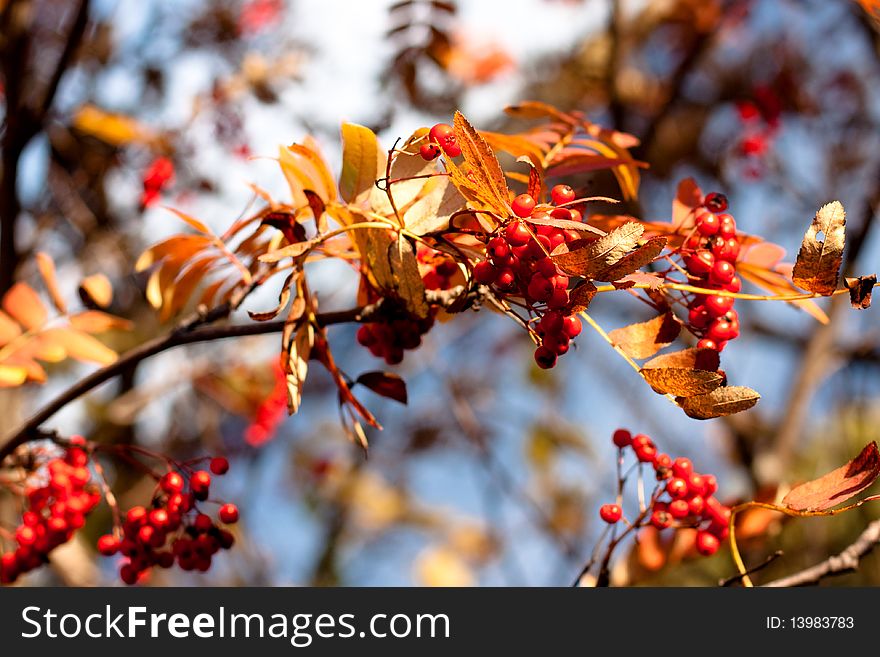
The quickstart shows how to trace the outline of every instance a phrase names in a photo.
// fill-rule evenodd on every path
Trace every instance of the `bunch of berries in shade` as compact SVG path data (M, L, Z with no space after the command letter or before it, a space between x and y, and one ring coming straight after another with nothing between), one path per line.
M428 161L434 160L442 154L453 159L461 155L461 149L457 142L453 127L447 124L440 123L433 126L428 133L428 141L421 146L419 151L422 158Z
M360 326L356 335L358 343L369 349L373 356L384 359L389 365L399 364L403 359L405 350L413 350L421 345L422 337L433 327L437 311L437 307L432 307L427 317L421 318L413 317L403 312L398 316L384 318L380 321L366 323ZM417 254L423 284L427 290L444 290L452 287L452 278L458 271L458 267L453 259L420 244ZM370 302L374 302L379 298L379 294L370 294Z
M174 164L168 157L156 157L144 173L142 178L143 190L141 197L141 206L144 208L151 206L159 199L162 189L172 182L174 177Z
M736 274L736 262L741 249L734 218L725 212L728 205L726 197L717 193L710 193L705 198L704 205L696 210L694 231L685 242L681 251L691 284L700 288L737 293L741 290L742 282ZM729 341L738 337L740 329L737 312L733 308L735 301L734 297L717 294L694 294L688 299L688 329L699 338L697 347L722 351Z
M577 316L566 313L570 302L568 289L569 279L548 255L562 244L584 239L584 233L572 229L539 223L544 220L581 221L580 212L562 206L575 200L575 192L568 185L557 185L550 191L554 207L538 206L534 198L527 194L521 194L514 199L511 206L515 215L486 245L486 259L475 264L473 274L477 283L494 287L499 294L522 297L530 311L537 319L535 330L540 342L535 352L535 360L540 367L546 369L555 366L558 356L565 354L570 348L570 341L581 332L581 324Z
M252 421L245 430L244 437L246 442L253 447L259 447L272 439L275 435L280 424L287 416L287 389L286 378L280 363L276 361L273 368L275 384L271 392L259 405Z
M228 471L229 465L225 458L217 457L210 461L210 472L201 469L193 472L171 470L160 478L150 507L134 506L126 512L121 526L115 533L102 536L98 539L97 546L100 553L108 557L120 552L125 558L120 568L120 577L124 583L131 585L136 583L154 567L169 568L176 563L184 570L207 571L211 565L213 555L222 549L229 549L234 543L233 535L200 509L199 503L208 500L211 484L211 474L222 475ZM220 523L228 525L238 521L239 513L236 505L228 503L221 506L218 513Z
M660 453L651 438L644 434L633 435L625 429L618 429L613 436L613 441L623 454L624 450L631 449L639 462L648 464L654 469L657 485L646 508L641 512L634 524L641 526L649 524L660 530L671 528L697 528L696 549L702 555L709 556L715 553L728 534L729 508L718 501L714 495L717 490L717 481L714 475L695 472L692 461L683 457L673 459L668 454ZM605 504L599 510L600 519L613 525L623 518L623 512L619 504Z
M0 583L11 583L21 575L37 568L47 562L49 553L55 548L69 540L75 531L84 525L86 515L93 510L101 500L97 487L92 484L88 453L84 450L85 442L81 437L72 437L63 457L51 459L30 478L44 480L42 485L28 484L25 490L26 510L13 535L18 546L12 551L3 552L0 558Z

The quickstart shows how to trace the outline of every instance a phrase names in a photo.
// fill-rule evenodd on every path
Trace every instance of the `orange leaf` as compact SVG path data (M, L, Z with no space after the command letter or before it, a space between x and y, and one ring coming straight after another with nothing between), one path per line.
M27 379L27 370L23 367L0 364L0 388L7 387L16 387L24 383Z
M31 331L40 328L48 320L48 312L43 303L35 291L25 283L20 282L13 285L5 295L2 302L3 309L26 328Z
M213 236L213 233L209 227L199 220L179 210L169 207L164 208L173 213L197 231L205 235Z
M102 308L106 308L111 304L113 296L112 286L108 278L103 274L98 273L87 277L82 280L79 287L79 294L84 303L91 305L95 305Z
M21 334L21 329L17 322L16 322L4 312L0 310L0 346L4 345L13 340Z
M405 381L399 375L389 372L374 371L362 374L357 378L356 383L363 385L379 395L399 402L403 404L407 404L408 395Z
M485 205L499 216L507 216L509 212L509 192L503 171L495 154L484 138L480 135L460 112L455 112L453 122L456 139L468 168L468 175L472 177L475 193Z
M88 310L70 316L70 323L73 328L90 333L100 333L105 331L117 329L124 330L131 330L133 326L131 321L100 311Z
M782 504L795 511L825 511L845 502L871 486L880 474L880 455L876 442L871 441L852 461L819 478L793 488L782 500Z
M50 256L42 251L36 254L37 265L53 304L59 313L63 314L67 314L66 304L64 299L60 292L58 285L55 266Z
M87 333L74 329L58 328L45 331L42 337L63 347L69 357L80 361L93 362L103 365L109 365L116 361L118 357L114 351Z
M647 358L653 355L658 351L672 343L678 336L681 330L681 324L672 313L665 313L645 322L634 324L611 331L609 335L613 342L631 357L635 359Z

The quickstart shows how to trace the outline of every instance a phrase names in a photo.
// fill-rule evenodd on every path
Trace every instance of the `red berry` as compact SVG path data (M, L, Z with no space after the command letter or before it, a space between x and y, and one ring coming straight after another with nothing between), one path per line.
M716 477L713 475L703 475L704 481L705 495L709 496L714 494L717 490L718 486Z
M718 344L734 339L738 336L739 332L737 328L730 322L723 317L716 320L709 328L706 334L707 338L714 341Z
M653 526L659 530L667 529L672 523L672 516L664 509L658 509L656 504L651 516L650 521Z
M429 136L432 141L442 144L451 137L454 137L454 128L448 124L438 123L431 128L429 132Z
M678 477L675 477L667 483L666 490L669 495L675 499L684 498L688 492L688 484L686 480Z
M717 295L712 295L707 297L704 305L709 314L714 317L719 317L725 314L732 309L735 301L733 297Z
M184 489L184 479L178 472L169 472L164 475L160 481L160 486L162 490L169 494L179 493Z
M497 271L493 264L487 260L479 262L475 265L473 271L475 280L478 284L485 285L491 285L495 280L497 275Z
M142 506L134 506L126 513L126 522L134 526L138 526L144 522L147 517L147 510Z
M710 281L715 284L720 285L724 285L732 281L736 272L735 266L731 263L725 260L716 260L712 268L710 275Z
M696 276L702 276L707 274L712 271L715 264L715 256L709 251L704 249L700 249L688 257L686 261L686 265L688 272Z
M706 195L704 203L705 207L710 211L715 213L724 212L728 207L728 199L723 193L713 192Z
M498 272L495 283L500 289L511 289L516 280L515 275L511 269L506 268Z
M736 223L732 216L728 214L718 215L719 221L719 230L718 235L725 239L731 238L736 236Z
M689 512L691 515L698 516L702 514L704 507L704 498L700 495L695 495L687 500Z
M420 147L419 154L424 160L429 161L436 159L440 154L440 148L435 144L424 144Z
M729 283L723 286L723 289L730 292L737 293L742 289L742 282L739 277L735 276Z
M674 460L673 469L674 476L682 479L687 480L693 472L693 465L689 458L679 457Z
M568 185L559 184L553 187L550 192L553 205L561 205L569 202L575 200L576 196L574 190Z
M652 444L648 444L640 447L633 447L637 458L640 462L653 463L657 454L657 448Z
M600 507L599 514L603 521L609 524L613 524L619 521L622 516L622 510L620 506L616 504L605 504Z
M614 432L612 440L617 447L622 448L629 446L632 442L632 435L628 430L624 429L619 429Z
M216 457L211 460L210 465L210 469L213 474L218 475L224 475L229 469L229 463L227 459L223 457Z
M699 553L704 556L710 556L716 553L720 546L720 540L714 535L706 531L698 531L696 539L696 548Z
M208 531L214 526L213 522L210 517L205 514L201 513L196 517L193 525L198 532L203 533Z
M688 502L683 499L676 499L669 504L668 509L671 516L675 519L681 520L689 515L689 509Z
M536 301L541 302L547 301L550 297L553 291L554 287L550 281L539 274L535 274L532 278L528 286L528 296Z
M712 318L712 316L703 304L690 309L688 315L688 322L690 326L698 330L706 328L709 324Z
M696 220L696 226L699 234L705 237L710 237L718 233L720 226L720 222L717 216L709 212L704 211L704 212L698 214Z
M222 522L226 524L233 524L237 522L239 518L239 511L235 504L227 503L222 506L219 511L219 517Z
M563 321L563 325L562 329L564 334L568 337L572 339L576 337L581 333L582 327L580 319L574 315L564 317Z
M535 350L534 357L537 364L541 369L552 369L556 364L557 358L557 354L553 351L542 345Z
M100 537L97 542L98 551L105 556L112 556L119 550L120 544L119 539L112 535L107 534Z
M529 243L531 238L531 234L523 222L518 221L514 221L509 223L505 229L505 238L511 246L523 246Z
M713 340L706 338L702 338L704 339L699 340L696 346L699 349L709 349L720 352L724 348L720 345L727 343L718 343Z
M736 262L738 256L740 252L740 243L738 239L734 237L727 238L727 239L717 236L712 242L711 247L712 253L715 255L716 259L725 260L732 263Z
M511 206L515 215L522 218L529 217L536 205L535 199L528 194L521 194L514 199Z
M203 500L207 499L211 482L211 478L209 473L201 469L193 474L190 481L190 485L192 492L196 499Z

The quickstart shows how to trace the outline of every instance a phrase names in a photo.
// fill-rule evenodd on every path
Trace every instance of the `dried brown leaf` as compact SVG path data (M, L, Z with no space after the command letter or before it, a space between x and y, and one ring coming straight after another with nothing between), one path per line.
M707 394L677 399L679 404L688 416L697 419L709 419L734 414L751 408L760 400L760 395L755 391L749 388L741 386L720 387Z
M595 280L606 281L617 281L639 270L655 260L667 245L667 238L663 236L656 236L651 238L644 244L625 256L613 266L595 276Z
M855 278L845 278L845 284L850 292L850 299L852 307L858 309L866 309L870 307L871 303L872 292L877 282L877 276L873 274L868 276L862 276Z
M797 511L825 511L845 502L871 486L880 474L880 453L876 442L872 441L853 459L846 464L818 478L795 487L783 498L782 504L790 509Z
M829 297L837 289L845 242L845 211L840 201L833 201L819 209L805 234L792 274L792 282L802 289ZM824 240L819 238L824 235Z
M506 216L509 212L509 192L504 173L494 152L485 140L473 127L460 112L456 112L453 119L453 125L456 139L468 168L467 175L472 178L473 188L479 199L491 210L499 216Z
M639 371L655 392L659 394L671 394L677 397L689 398L711 392L723 384L724 376L717 372L712 372L700 369L692 369L668 367L659 367L655 368L643 368Z
M399 402L403 404L407 404L408 400L407 390L405 381L398 375L390 372L373 371L362 374L357 378L356 383L363 385L379 395Z
M587 309L597 293L595 285L588 281L583 281L570 291L569 295L570 301L568 309L569 314L577 314Z
M591 279L598 273L606 271L626 256L637 244L639 239L644 231L644 227L639 223L634 221L622 225L604 236L573 251L552 256L555 263L569 274Z
M666 367L692 369L699 369L714 372L719 368L720 358L717 351L710 349L689 348L682 350L659 355L644 364L644 368L653 368Z
M637 323L611 331L609 335L613 342L632 358L637 359L647 358L653 355L658 351L672 343L679 336L681 329L681 323L673 313L665 313L645 322Z

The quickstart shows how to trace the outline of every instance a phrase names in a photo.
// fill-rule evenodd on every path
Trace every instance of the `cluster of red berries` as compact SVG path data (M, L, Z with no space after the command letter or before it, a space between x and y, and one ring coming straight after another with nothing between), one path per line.
M123 582L130 585L135 584L154 566L169 568L176 562L184 570L206 571L211 567L212 556L222 549L229 549L234 543L233 535L216 524L212 518L197 508L197 502L208 500L211 483L211 474L222 475L228 471L229 465L225 458L217 457L210 462L210 471L198 470L189 475L189 490L185 491L187 483L185 475L172 470L160 478L150 510L143 506L135 506L128 510L122 523L121 534L108 534L98 538L97 547L102 555L111 556L119 552L126 558L120 569L120 576ZM232 524L238 521L239 513L235 504L224 504L217 515L223 524Z
M556 185L551 191L553 208L548 211L538 205L533 197L523 193L514 199L511 207L516 216L495 236L490 239L486 247L487 259L477 263L473 271L476 283L494 286L499 292L523 297L528 307L540 318L534 327L541 342L535 352L535 360L540 367L545 369L554 367L558 357L569 351L570 341L581 332L581 324L578 318L565 312L570 302L568 288L569 280L548 255L561 244L583 239L583 234L577 231L544 224L528 224L529 219L553 219L565 221L581 221L580 211L562 206L575 200L575 192L568 185Z
M275 435L280 424L287 415L287 390L286 377L279 363L275 361L273 368L275 383L272 391L258 406L253 420L246 429L244 436L246 442L253 447L259 447L272 439Z
M143 190L141 197L141 205L144 209L154 204L160 196L162 189L171 182L174 176L174 164L168 157L157 157L150 165L144 173L142 178Z
M25 493L28 508L22 515L22 521L15 531L16 549L2 554L0 558L0 583L11 583L20 575L35 569L46 563L48 555L53 549L69 540L75 531L84 525L86 516L100 501L101 497L96 487L92 485L88 454L83 448L85 441L80 437L73 437L63 457L50 459L45 465L46 483L41 486L28 486Z
M440 123L433 126L430 130L428 134L429 141L420 147L420 156L427 161L435 160L442 153L451 158L457 157L461 155L461 149L457 142L453 127L447 124Z
M775 140L779 130L782 105L780 97L770 86L760 85L753 90L753 100L742 100L737 103L737 109L741 130L736 147L737 152L745 159L746 167L744 173L751 178L760 178L763 168L763 160Z
M683 456L673 460L668 454L659 453L651 438L644 434L633 435L625 429L619 429L614 433L613 442L620 449L631 448L639 462L650 464L655 470L658 486L645 513L648 522L660 531L672 526L697 528L696 549L702 555L709 556L718 551L721 541L727 537L730 509L713 497L717 489L717 481L714 475L696 473L691 461ZM619 504L606 504L601 507L599 512L602 520L610 524L618 522L624 516Z
M426 318L416 318L409 316L403 316L376 322L366 323L360 326L356 335L358 343L369 349L373 356L383 358L390 365L398 364L403 361L404 351L418 348L421 344L423 335L433 327L437 309L432 309ZM442 290L451 288L452 278L459 269L454 260L420 244L417 254L423 283L427 290Z
M688 238L682 249L686 269L694 285L707 289L738 293L743 285L736 273L736 261L741 250L734 217L724 212L728 206L727 197L718 193L710 193L705 197L704 206L696 210L694 233ZM733 308L735 301L734 297L715 294L696 294L688 300L688 325L691 331L700 338L697 346L721 352L729 341L738 337L740 330L738 316Z

